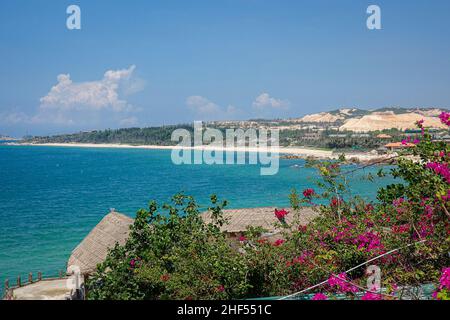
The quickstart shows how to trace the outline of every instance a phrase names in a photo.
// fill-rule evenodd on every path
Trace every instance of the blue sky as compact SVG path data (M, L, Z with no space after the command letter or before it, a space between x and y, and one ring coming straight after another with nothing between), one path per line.
M296 1L278 0L220 0L108 1L104 0L70 1L49 1L2 0L0 14L0 133L21 136L25 134L52 134L94 129L155 125L215 119L244 119L260 117L297 117L309 113L345 107L373 108L391 106L413 107L420 106L449 107L450 97L450 0L411 0L407 1L319 0ZM382 30L367 30L366 25L366 9L371 4L380 5L382 15ZM66 9L71 3L81 7L81 30L67 30L66 25Z

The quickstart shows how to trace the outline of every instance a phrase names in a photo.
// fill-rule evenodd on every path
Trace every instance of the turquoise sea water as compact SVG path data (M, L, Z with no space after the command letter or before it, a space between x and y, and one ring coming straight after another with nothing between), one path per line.
M181 191L194 196L200 204L207 206L209 195L214 194L229 201L229 208L273 206L285 206L289 204L288 196L293 186L299 190L314 186L315 170L292 167L305 164L303 160L281 160L279 173L274 176L260 176L260 168L255 165L172 165L169 150L122 149L13 146L0 145L0 292L6 277L13 283L19 274L25 279L29 272L43 272L44 276L56 276L59 270L64 270L67 259L74 248L111 208L131 216L140 208L146 207L149 200L168 201L173 194ZM354 192L368 198L374 198L378 186L392 182L389 178L372 183L361 178L370 171L364 170L351 176L351 184ZM374 172L378 169L368 169Z

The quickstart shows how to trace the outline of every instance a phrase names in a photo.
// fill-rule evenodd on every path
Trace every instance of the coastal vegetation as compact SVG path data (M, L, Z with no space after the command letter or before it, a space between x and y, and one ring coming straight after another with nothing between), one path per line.
M397 167L388 170L399 182L380 189L376 201L366 202L361 198L350 194L347 184L347 177L354 170L342 165L345 159L325 161L310 161L308 165L317 169L321 176L318 185L299 191L293 190L290 197L291 209L277 209L274 213L278 221L276 226L282 236L275 240L265 236L265 229L250 228L236 239L230 239L220 228L227 223L222 212L227 203L212 195L209 211L213 214L211 222L205 223L200 216L201 210L193 198L182 194L174 196L172 203L161 206L152 201L147 209L138 211L128 239L124 246L116 245L86 283L89 299L234 299L279 296L292 296L302 298L304 294L310 294L308 298L316 300L344 298L365 300L400 299L412 293L406 289L430 284L433 288L432 298L442 300L450 298L450 224L450 147L446 142L433 140L423 121L417 121L420 138L406 138L402 143L414 143L415 147L407 149L417 160L399 154ZM304 206L310 206L320 214L305 227L299 223L300 209ZM382 272L379 281L368 282L367 267L375 265ZM442 113L440 118L443 124L450 125L450 114ZM382 177L387 173L380 169L377 176ZM295 217L287 222L286 215Z
M388 142L398 142L405 138L405 135L410 135L416 119L422 117L430 121L429 126L433 128L431 132L433 139L450 139L448 135L448 128L443 127L437 116L442 109L426 109L384 108L371 111L363 110L355 109L342 109L305 116L301 118L268 120L258 119L243 121L215 121L206 123L205 128L219 129L224 133L226 129L278 129L280 133L280 146L287 147L307 147L339 150L348 152L377 150L384 147ZM192 136L194 129L193 123L155 127L111 129L90 131L50 136L44 136L26 137L23 142L28 143L68 143L101 144L152 145L161 146L172 146L177 143L171 140L171 133L177 129L186 129Z
M176 143L171 141L171 135L174 130L179 129L184 129L193 131L193 125L174 125L172 126L168 126L141 128L133 128L113 129L90 131L82 132L71 134L67 134L48 136L29 137L23 141L25 142L42 143L73 143L114 144L145 145L175 145Z

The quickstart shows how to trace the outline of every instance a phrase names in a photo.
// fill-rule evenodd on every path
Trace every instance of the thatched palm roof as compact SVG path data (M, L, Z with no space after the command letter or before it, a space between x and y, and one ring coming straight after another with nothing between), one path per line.
M82 274L89 274L95 271L97 264L103 262L107 255L108 249L114 247L116 243L123 245L129 234L129 227L135 221L131 218L113 211L104 217L101 221L75 249L72 254L68 262L68 266L75 265L81 269ZM258 227L262 227L269 232L268 238L276 238L279 231L275 229L274 225L277 220L274 214L275 207L267 207L265 208L238 209L224 210L224 217L228 219L228 223L222 227L222 231L227 232L231 236L236 235L246 230L248 226ZM310 221L318 214L310 208L302 208L299 216L300 224L306 225ZM206 223L211 222L211 212L204 212L202 217ZM293 212L286 217L286 222L291 222L293 218Z
M87 236L73 251L68 262L68 266L78 266L80 269L82 274L88 274L95 271L97 264L103 262L107 255L108 249L114 247L116 243L123 245L128 237L130 225L132 225L134 220L131 218L122 214L112 211L101 220L100 222Z
M228 223L222 227L222 231L232 234L244 232L248 227L261 227L265 229L269 232L277 232L274 227L274 224L278 221L274 214L276 207L262 207L260 208L238 209L231 209L223 210L224 217L228 220ZM306 226L313 218L317 216L317 213L310 208L305 207L301 209L301 212L299 216L299 223ZM201 215L206 223L211 222L211 212L206 212ZM291 223L293 220L293 213L291 213L286 216L286 222Z

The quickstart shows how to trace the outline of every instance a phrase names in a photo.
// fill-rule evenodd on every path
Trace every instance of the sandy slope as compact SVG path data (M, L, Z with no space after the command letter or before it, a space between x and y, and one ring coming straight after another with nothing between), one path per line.
M428 127L439 128L445 129L447 127L440 122L439 118L426 116L416 113L395 114L392 112L379 112L364 116L358 119L350 119L338 129L359 132L375 131L380 130L394 128L401 130L417 128L415 124L418 120L424 119L424 125Z

